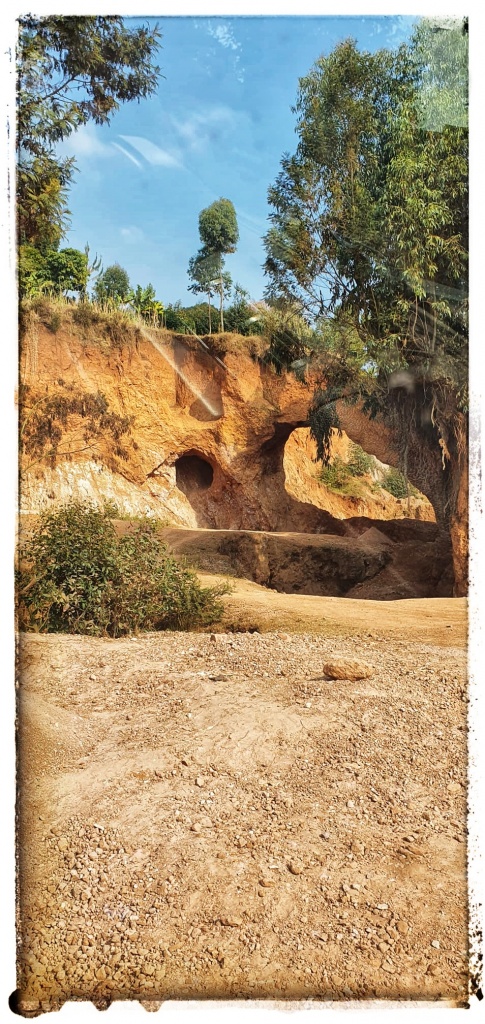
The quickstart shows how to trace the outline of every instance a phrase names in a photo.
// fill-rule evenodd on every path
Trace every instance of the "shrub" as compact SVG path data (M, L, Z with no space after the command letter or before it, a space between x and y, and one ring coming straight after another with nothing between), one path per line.
M59 330L62 324L62 318L61 314L58 310L54 310L51 315L50 319L47 325L49 330L53 333L56 334Z
M72 318L75 323L84 328L88 328L93 324L99 322L99 314L94 304L86 300L85 299L72 308Z
M265 357L265 361L273 365L277 373L287 370L295 363L303 361L303 367L309 351L313 348L314 338L314 332L299 311L298 305L294 303L282 303L270 305L263 302L255 305L255 311L259 321L261 331L268 340L269 344Z
M157 533L156 525L148 520L136 524L121 537L117 536L112 520L116 510L111 504L101 509L93 505L72 501L60 509L44 513L34 534L20 549L17 575L17 600L19 627L29 631L72 633L116 637L140 631L167 629L193 629L217 622L222 617L223 607L218 598L227 591L227 586L202 588L193 570L171 557Z
M350 449L350 457L347 464L350 472L352 476L363 476L371 472L374 462L374 458L366 452L364 450L359 444L352 443Z
M347 464L337 455L333 461L326 466L322 468L319 477L321 481L330 489L339 490L348 482L350 474Z
M406 478L398 469L390 468L386 474L382 481L382 487L390 493L396 498L406 498L408 495L408 484Z
M365 493L365 489L364 484L355 479L348 466L339 456L336 456L331 463L321 469L319 476L319 480L330 490L338 494L344 495L348 497L362 497Z

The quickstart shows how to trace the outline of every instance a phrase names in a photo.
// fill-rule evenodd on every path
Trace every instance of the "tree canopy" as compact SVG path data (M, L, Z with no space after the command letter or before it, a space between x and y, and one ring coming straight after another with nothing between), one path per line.
M84 296L86 291L89 273L88 258L88 251L83 252L70 248L60 250L50 249L44 252L31 245L26 244L19 247L18 263L19 283L19 290L21 295L33 296L47 290L59 294L70 292L77 292L80 296Z
M221 198L200 212L199 219L199 231L202 242L209 252L224 254L234 252L239 238L239 234L234 204L228 199Z
M97 301L104 302L102 301L111 300L115 302L128 302L132 294L131 292L129 278L127 271L117 263L110 266L99 275L94 286L94 295Z
M97 124L106 124L122 102L143 98L155 93L161 70L153 61L161 37L158 28L126 28L121 18L113 16L52 16L39 18L28 15L19 18L17 117L17 148L18 152L17 203L19 240L39 246L57 246L65 233L68 222L67 195L74 171L74 159L60 157L55 146L78 128L92 120Z
M307 76L300 79L296 105L298 144L295 154L283 156L280 173L269 192L271 227L265 238L268 299L294 303L319 329L322 376L332 397L361 395L369 411L388 411L395 398L393 387L401 371L412 389L418 384L428 390L427 409L444 452L454 429L451 422L466 408L467 366L468 141L466 124L467 38L463 23L421 20L410 43L394 51L360 52L352 39L339 44L329 55L320 57ZM320 416L326 401L321 396L314 405Z

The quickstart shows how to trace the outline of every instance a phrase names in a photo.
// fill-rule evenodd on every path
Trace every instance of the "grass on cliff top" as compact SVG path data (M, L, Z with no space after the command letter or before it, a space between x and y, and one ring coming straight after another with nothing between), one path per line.
M21 338L41 324L55 335L62 329L71 334L77 334L84 340L108 349L115 345L126 344L134 344L141 339L141 329L144 325L140 318L126 310L101 305L92 301L72 302L63 297L42 295L31 298L25 298L20 302L19 317L20 334Z
M255 359L262 358L268 349L270 343L266 337L257 335L245 336L229 332L201 336L200 340L194 334L180 334L147 322L132 310L100 304L90 300L75 302L61 296L42 295L21 300L19 318L21 338L41 324L55 335L62 330L78 335L84 340L107 350L120 344L133 345L139 343L144 335L152 336L163 344L176 339L183 342L190 350L202 351L201 340L211 353L222 358L227 354L240 355L246 354Z

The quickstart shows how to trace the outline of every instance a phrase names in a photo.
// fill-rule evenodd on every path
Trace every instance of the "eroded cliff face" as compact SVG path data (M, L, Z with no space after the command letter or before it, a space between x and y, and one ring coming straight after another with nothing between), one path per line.
M73 495L114 497L124 514L151 512L181 525L229 528L276 529L299 523L303 529L315 529L326 520L324 513L289 496L285 490L282 464L284 444L295 426L305 422L308 399L306 389L288 375L281 376L243 356L226 355L224 368L204 351L178 337L144 334L133 344L121 344L102 353L98 347L63 329L54 335L39 326L34 359L29 345L25 345L24 380L30 388L25 403L24 418L45 395L62 400L67 395L90 396L100 391L105 397L110 415L130 418L130 427L117 444L103 424L91 439L84 438L85 416L71 414L64 426L55 461L48 458L48 439L40 456L34 445L23 461L21 507L24 511L35 511Z
M21 510L32 513L74 497L94 500L113 499L124 515L152 514L174 526L227 530L282 531L349 536L362 532L361 519L434 518L428 502L399 502L384 493L358 501L329 493L317 480L312 444L306 426L311 390L288 374L279 374L244 354L225 353L224 366L190 339L146 330L133 340L102 346L84 339L68 324L54 334L39 324L35 335L27 336L22 347L21 376L28 389L24 398L23 420L27 423L47 401L51 410L73 408L60 427L61 436L39 438L34 430L22 461ZM348 406L341 419L349 436L385 463L398 465L398 455L390 433ZM103 394L107 410L96 419L90 413L93 395ZM130 425L120 434L122 422Z

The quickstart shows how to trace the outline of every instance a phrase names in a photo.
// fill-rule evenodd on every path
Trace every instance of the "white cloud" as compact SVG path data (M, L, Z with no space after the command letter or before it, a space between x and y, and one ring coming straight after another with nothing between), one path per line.
M139 153L146 161L152 165L168 167L181 167L179 157L162 148L150 141L142 137L121 135L120 137Z
M131 243L139 243L143 241L145 237L144 233L141 229L136 226L131 225L120 229L120 234L124 241Z
M185 144L192 150L202 150L208 143L219 139L222 134L234 123L234 113L230 108L220 106L193 114L184 120L178 120L172 117L172 123Z
M110 145L101 141L96 131L95 127L91 123L81 127L74 132L62 142L62 148L70 155L82 161L84 157L91 159L95 157L105 158L113 155Z
M245 68L241 66L241 58L239 53L242 49L241 43L235 38L232 28L227 24L221 24L214 26L209 22L207 29L208 34L225 49L232 51L235 54L233 62L233 68L236 79L242 84L244 81L244 76Z
M93 161L97 159L112 159L117 155L116 151L120 152L142 170L143 165L135 156L117 142L112 141L102 142L93 124L87 124L76 131L62 143L62 147L68 155L72 156L81 163L90 161L90 173L93 174Z
M222 45L221 46L234 50L240 49L241 44L236 41L230 27L226 25L220 25L214 28L210 24L208 30L209 35Z

